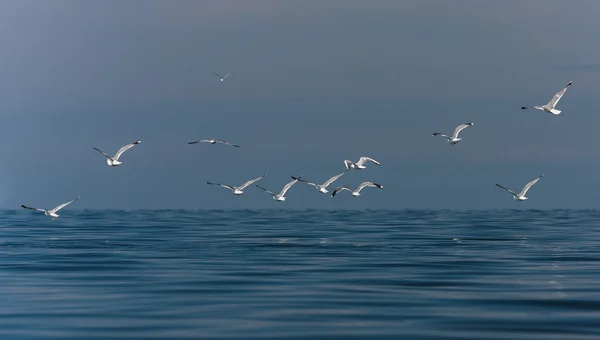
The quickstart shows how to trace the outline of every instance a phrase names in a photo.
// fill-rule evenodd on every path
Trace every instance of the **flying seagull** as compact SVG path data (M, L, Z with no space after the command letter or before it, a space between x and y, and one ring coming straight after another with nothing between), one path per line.
M284 196L286 193L299 179L294 179L294 180L286 184L283 188L279 194L275 194L272 192L264 188L257 185L254 185L257 187L272 195L273 199L277 201L282 202L286 200L286 197ZM297 178L301 178L304 176L301 176Z
M328 193L328 190L326 190L327 186L328 186L335 181L340 177L345 174L348 170L344 172L334 176L329 179L324 183L319 185L305 180L303 179L292 176L292 179L300 181L313 186L322 193L324 194Z
M22 208L38 211L44 212L46 216L52 217L52 220L56 220L55 219L60 216L56 213L68 205L78 200L79 198L78 196L77 198L71 201L62 204L50 210L41 209L27 206L25 205L21 205Z
M246 182L239 186L232 186L225 184L218 183L214 183L206 181L207 184L212 185L218 185L225 188L232 190L233 194L238 195L244 194L243 193L243 189L244 189L250 185L263 178L267 175L266 174L258 178L250 180Z
M220 78L220 81L223 81L232 73L228 73L223 76L220 75L214 72L212 72L214 75Z
M355 163L349 160L344 160L344 163L346 167L346 169L354 169L361 170L366 168L365 164L369 161L377 165L381 165L379 162L369 157L360 157L359 161Z
M111 157L107 154L99 149L95 147L92 148L103 154L107 159L107 164L112 167L120 166L119 165L123 163L119 161L119 157L126 151L136 145L141 143L141 141L136 141L134 142L126 145L120 148L114 156L115 157Z
M337 188L335 190L331 195L331 197L334 197L337 193L341 191L346 190L350 191L354 197L357 197L361 195L360 192L363 188L368 187L375 187L383 190L383 186L379 184L371 182L364 182L360 184L356 190L353 190L346 186L340 186Z
M468 123L462 124L456 127L452 136L450 136L440 133L433 133L433 136L441 136L447 138L449 143L452 145L458 144L457 143L462 140L462 138L458 138L459 133L464 129L475 124L470 122Z
M210 139L203 139L205 140L200 140L192 141L188 142L188 144L205 143L215 144L218 143L224 144L236 147L239 147L239 145L236 145L228 142L224 140Z
M566 86L555 94L554 95L550 101L545 105L539 106L522 106L521 109L535 109L543 111L557 115L561 113L561 110L559 110L555 109L555 107L565 93L568 87L572 85L572 81L570 81Z
M543 174L538 177L525 185L519 194L516 193L498 184L495 185L507 191L513 195L514 200L519 201L523 201L528 199L525 195L529 189L541 179L544 175Z

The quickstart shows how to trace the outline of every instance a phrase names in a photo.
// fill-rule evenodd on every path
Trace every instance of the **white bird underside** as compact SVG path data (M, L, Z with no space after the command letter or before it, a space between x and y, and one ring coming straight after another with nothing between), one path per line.
M361 170L366 168L365 164L368 162L371 162L379 166L382 164L379 162L369 157L360 157L359 161L355 163L349 160L344 160L344 164L345 164L347 170L352 169L356 169Z
M570 81L565 87L556 93L554 95L551 99L546 105L538 106L522 106L521 109L535 109L543 111L557 115L561 113L562 111L555 108L558 103L567 91L568 87L572 85L572 81Z
M529 189L541 179L544 175L543 173L542 175L531 181L524 186L520 193L518 193L518 194L511 190L499 184L495 185L505 190L513 195L513 198L517 201L521 201L529 199L525 196Z
M346 186L341 186L337 187L333 193L332 192L331 197L335 197L336 194L341 191L346 190L351 192L354 197L356 197L360 196L360 192L363 188L368 187L375 187L383 190L383 186L379 184L371 182L364 182L360 184L356 190L352 190L352 189Z
M474 125L474 123L470 122L459 125L459 126L456 127L454 131L452 136L449 136L445 134L439 133L433 133L433 136L439 136L447 138L448 142L449 143L453 145L457 144L463 138L458 138L460 132L466 128L470 126Z
M119 165L123 163L119 161L119 159L123 153L131 148L136 145L141 143L141 141L135 141L135 142L127 144L127 145L121 147L113 157L111 157L107 154L101 150L95 147L92 148L99 152L107 158L107 164L112 167L118 166Z
M41 208L30 207L25 205L21 205L21 207L26 209L44 212L45 214L46 215L52 217L53 220L60 216L56 213L59 211L70 204L78 200L81 197L77 197L77 198L71 201L62 204L50 210L40 209Z
M262 176L248 181L239 186L231 186L226 184L218 183L214 183L206 181L207 184L212 185L217 185L231 190L234 194L238 195L242 194L244 189L250 185L263 178L267 175L266 174Z

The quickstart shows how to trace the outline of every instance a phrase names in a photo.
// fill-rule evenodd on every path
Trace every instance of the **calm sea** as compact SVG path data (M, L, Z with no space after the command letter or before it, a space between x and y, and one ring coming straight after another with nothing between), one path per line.
M600 339L600 212L559 210L539 211L317 211L262 210L258 211L80 211L64 209L57 221L31 211L0 211L0 339L424 339Z

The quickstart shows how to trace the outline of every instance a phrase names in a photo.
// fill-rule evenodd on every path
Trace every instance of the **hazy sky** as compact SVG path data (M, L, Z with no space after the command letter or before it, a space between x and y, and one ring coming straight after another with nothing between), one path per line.
M3 162L0 171L0 208L13 209L22 204L50 208L78 196L82 197L71 209L96 208L223 208L349 208L393 209L414 208L596 208L600 199L599 101L600 59L598 1L368 0L296 0L64 1L0 0L0 102ZM357 160L361 156L371 156L383 164L347 174L334 184L356 186L366 179L383 184L384 190L367 188L358 200L345 192L333 199L300 182L290 190L286 202L281 205L253 186L236 198L228 190L204 184L206 180L237 185L266 173L261 185L278 192L294 173L319 183L344 170L343 159ZM559 103L560 116L518 108L522 105L544 104L571 79L573 85ZM143 143L124 154L121 167L110 168L93 146L112 154L122 145L140 139ZM517 203L494 182L516 190L543 172L546 176L529 192L530 201ZM457 124L469 121L476 125L463 131L463 141L452 147L432 132L451 132ZM207 137L223 138L243 146L238 149L220 145L187 145L187 141ZM233 74L223 83L210 72Z

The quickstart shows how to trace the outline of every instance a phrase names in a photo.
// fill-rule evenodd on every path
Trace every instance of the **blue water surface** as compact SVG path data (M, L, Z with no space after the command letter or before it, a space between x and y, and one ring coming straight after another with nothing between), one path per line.
M479 211L321 211L317 210L203 211L164 210L160 211L81 211L64 209L55 221L35 211L0 211L0 339L512 339L600 339L600 212L559 210L539 211L515 210Z

